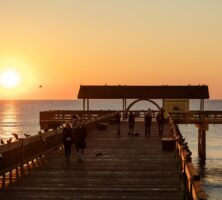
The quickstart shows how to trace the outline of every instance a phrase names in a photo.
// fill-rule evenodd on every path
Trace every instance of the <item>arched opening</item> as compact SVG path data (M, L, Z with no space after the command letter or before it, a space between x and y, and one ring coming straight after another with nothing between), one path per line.
M157 103L152 100L148 99L138 99L134 101L128 105L125 111L125 115L124 116L126 117L128 112L129 112L131 107L135 104L141 101L146 101L150 102L156 106L159 111L161 108Z

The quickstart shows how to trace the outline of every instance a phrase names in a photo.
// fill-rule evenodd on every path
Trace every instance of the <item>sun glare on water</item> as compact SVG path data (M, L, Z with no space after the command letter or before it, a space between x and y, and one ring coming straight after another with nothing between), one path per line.
M3 87L8 88L14 88L19 85L20 81L20 76L18 72L16 70L12 69L6 69L0 76L0 82Z

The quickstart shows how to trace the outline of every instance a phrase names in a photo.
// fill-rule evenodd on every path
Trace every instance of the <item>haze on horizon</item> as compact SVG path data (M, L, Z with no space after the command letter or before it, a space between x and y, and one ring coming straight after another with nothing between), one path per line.
M1 25L0 40L0 76L6 69L14 69L18 80L14 85L7 83L7 76L5 83L0 79L0 99L76 99L78 91L80 85L119 85L197 85L201 84L209 85L210 99L222 99L221 85L222 63L222 1L217 0L207 1L209 0L183 1L173 0L169 1L161 0L78 0L41 0L37 1L23 0L0 1L0 21Z

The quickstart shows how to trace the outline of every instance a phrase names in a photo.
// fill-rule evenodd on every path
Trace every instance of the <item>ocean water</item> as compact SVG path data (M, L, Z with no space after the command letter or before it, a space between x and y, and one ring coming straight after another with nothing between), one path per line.
M24 138L24 134L28 134L32 135L37 134L40 129L39 124L39 111L56 110L82 110L82 100L21 100L17 101L13 100L0 100L0 139L6 140L12 137L12 133L15 133ZM180 125L180 129L186 140L192 152L192 156L193 162L201 176L203 182L208 195L208 199L213 200L217 200L222 199L222 144L222 125L210 125L207 134L207 150L206 161L205 163L201 163L198 157L197 144L198 131L195 125ZM109 109L113 110L122 109L122 100L90 100L90 109L100 110L102 109L106 110ZM222 110L222 100L205 100L205 110ZM156 107L151 102L141 101L136 104L131 108L134 110L146 110L150 108L156 111ZM200 100L190 100L190 110L199 110L200 104ZM162 100L154 100L158 105L162 106ZM127 105L131 102L129 99Z

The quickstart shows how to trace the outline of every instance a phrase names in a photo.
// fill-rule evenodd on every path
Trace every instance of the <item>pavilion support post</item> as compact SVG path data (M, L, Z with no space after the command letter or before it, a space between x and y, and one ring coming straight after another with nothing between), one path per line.
M89 99L87 99L87 111L89 111Z
M204 99L201 99L200 102L200 111L204 111Z
M85 111L85 99L83 99L83 111Z
M84 119L85 111L85 101L86 99L84 97L83 102L83 108L82 117L80 118Z
M89 119L91 117L89 111L89 99L87 99L87 118Z
M126 119L126 99L123 99L123 119Z
M208 130L209 126L208 124L204 123L200 124L196 124L196 125L198 128L198 154L201 159L201 160L205 160L206 158L206 130Z

